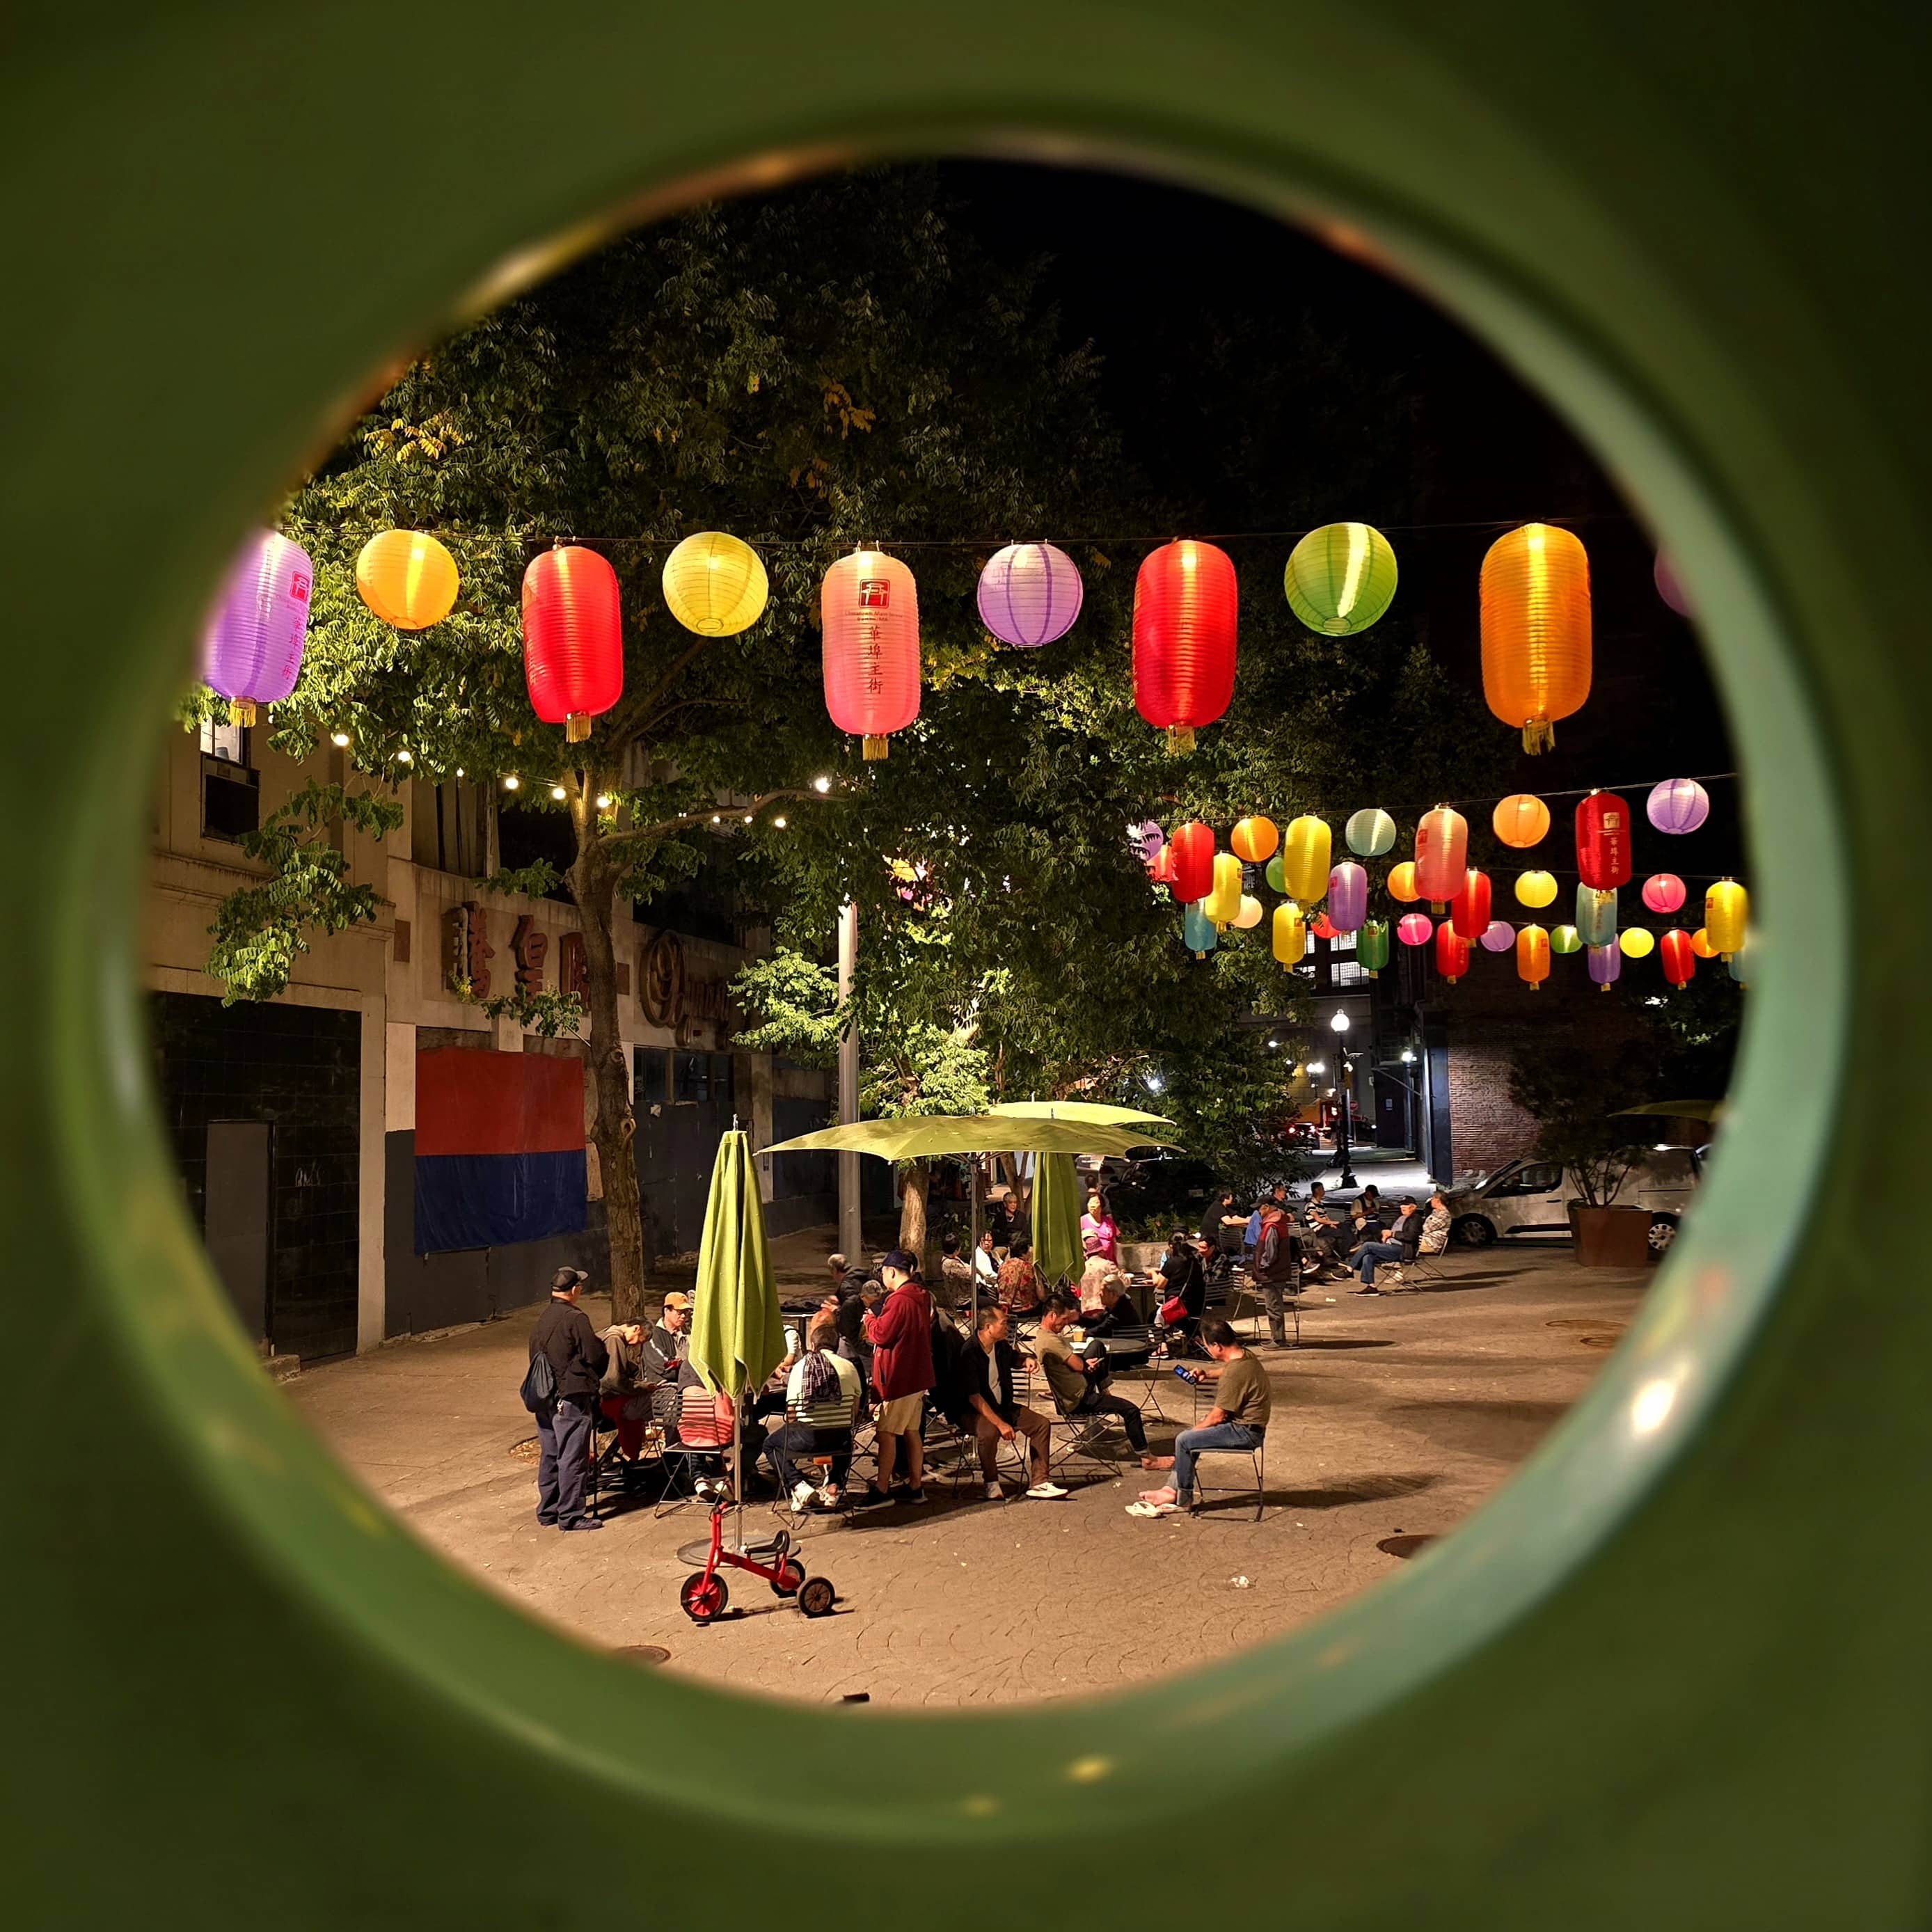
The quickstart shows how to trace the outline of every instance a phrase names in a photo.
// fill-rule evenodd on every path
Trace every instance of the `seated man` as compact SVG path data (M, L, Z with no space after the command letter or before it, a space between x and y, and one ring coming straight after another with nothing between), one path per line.
M1173 1456L1144 1458L1144 1468L1173 1470L1172 1485L1142 1492L1133 1514L1163 1515L1192 1508L1196 1460L1202 1451L1217 1449L1253 1450L1263 1441L1271 1410L1271 1388L1259 1359L1246 1351L1228 1322L1215 1317L1202 1322L1202 1341L1215 1366L1187 1372L1190 1379L1211 1379L1216 1387L1216 1402L1201 1424L1177 1436Z
M1064 1417L1086 1418L1112 1414L1121 1421L1132 1450L1143 1454L1148 1447L1144 1424L1138 1406L1103 1390L1106 1358L1103 1350L1095 1358L1075 1348L1065 1333L1078 1321L1079 1308L1070 1295L1056 1292L1046 1304L1034 1345L1035 1355L1044 1372L1059 1412Z
M1440 1256L1446 1250L1451 1232L1452 1217L1446 1198L1439 1191L1431 1195L1430 1208L1418 1245L1418 1252L1424 1256Z
M1126 1287L1125 1276L1118 1264L1100 1256L1088 1261L1078 1288L1082 1324L1090 1335L1102 1336L1144 1326Z
M974 1267L961 1256L961 1241L956 1234L949 1234L943 1238L940 1288L934 1300L950 1312L970 1307L973 1299Z
M838 1352L836 1321L820 1316L814 1318L807 1337L807 1346L790 1370L785 1389L786 1423L766 1438L763 1451L783 1494L788 1492L795 1510L813 1505L827 1511L838 1508L852 1459L854 1428L862 1394L857 1366ZM805 1474L799 1465L802 1458L829 1455L831 1460L829 1480L820 1485Z
M1318 1181L1312 1184L1304 1219L1310 1238L1309 1244L1315 1251L1316 1276L1332 1270L1332 1278L1340 1279L1346 1272L1341 1258L1346 1247L1342 1220L1326 1203L1324 1186Z
M1007 1260L1000 1268L998 1285L999 1300L1014 1314L1031 1313L1038 1309L1041 1299L1040 1286L1032 1256L1030 1241L1022 1238L1012 1242Z
M1384 1235L1380 1222L1372 1216L1361 1215L1358 1224L1361 1230L1361 1240L1350 1257L1350 1266L1358 1275L1361 1285L1358 1292L1370 1294L1379 1294L1375 1280L1377 1266L1384 1262L1394 1264L1394 1285L1400 1286L1402 1280L1400 1264L1406 1252L1402 1240ZM1406 1204L1412 1210L1414 1204L1411 1201Z
M654 1418L668 1431L675 1430L679 1410L677 1387L680 1370L688 1357L691 1298L680 1291L665 1294L659 1321L647 1334L641 1346L640 1372L642 1384L652 1391Z
M643 1454L646 1425L653 1419L656 1376L646 1377L644 1357L645 1330L640 1322L611 1325L599 1333L608 1350L608 1361L599 1390L599 1407L604 1417L616 1424L617 1450L622 1462L634 1463Z
M982 1301L996 1296L1000 1264L995 1250L994 1232L989 1228L982 1233L974 1251L972 1261L973 1272L977 1284L978 1298Z
M863 1383L870 1388L872 1346L864 1334L864 1318L878 1308L884 1293L881 1284L871 1275L848 1274L844 1293L836 1313L838 1352L859 1369Z
M1402 1261L1413 1260L1422 1240L1425 1223L1420 1207L1412 1197L1404 1197L1400 1201L1398 1214L1389 1228L1385 1239L1399 1244L1403 1250Z
M965 1350L963 1370L988 1502L1004 1500L998 1476L998 1453L1000 1443L1024 1432L1028 1444L1030 1485L1024 1494L1032 1499L1059 1499L1069 1492L1048 1480L1051 1425L1048 1418L1017 1403L1013 1390L1013 1376L1018 1358L1010 1340L1010 1318L1006 1310L996 1303L982 1307L976 1342Z

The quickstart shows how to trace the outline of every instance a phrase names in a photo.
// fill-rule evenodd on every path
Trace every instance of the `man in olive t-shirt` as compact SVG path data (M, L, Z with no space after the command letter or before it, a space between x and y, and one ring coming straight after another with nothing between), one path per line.
M1222 1449L1252 1450L1264 1438L1271 1409L1271 1386L1261 1362L1244 1348L1226 1321L1211 1318L1202 1323L1200 1338L1216 1366L1198 1372L1215 1380L1216 1404L1199 1426L1184 1432L1176 1438L1173 1456L1144 1458L1144 1466L1151 1469L1173 1469L1172 1486L1143 1492L1140 1498L1143 1514L1149 1509L1163 1514L1192 1508L1195 1460L1202 1450Z

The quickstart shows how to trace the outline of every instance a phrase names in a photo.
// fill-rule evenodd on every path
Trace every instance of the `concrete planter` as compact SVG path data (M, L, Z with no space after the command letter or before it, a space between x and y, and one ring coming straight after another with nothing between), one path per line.
M1642 1269L1648 1266L1651 1258L1648 1241L1651 1216L1646 1209L1617 1207L1588 1208L1571 1203L1569 1211L1573 1231L1574 1258L1584 1267Z

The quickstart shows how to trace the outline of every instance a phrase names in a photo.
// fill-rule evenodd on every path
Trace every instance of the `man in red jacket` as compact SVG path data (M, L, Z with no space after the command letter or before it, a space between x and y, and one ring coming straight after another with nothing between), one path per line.
M873 1347L872 1380L880 1403L876 1418L878 1477L872 1490L874 1500L888 1499L899 1442L904 1440L908 1480L898 1499L914 1503L923 1503L922 1426L925 1394L935 1386L931 1332L934 1314L931 1297L915 1277L919 1264L908 1252L894 1249L880 1263L880 1279L889 1292L880 1308L863 1317L864 1333Z

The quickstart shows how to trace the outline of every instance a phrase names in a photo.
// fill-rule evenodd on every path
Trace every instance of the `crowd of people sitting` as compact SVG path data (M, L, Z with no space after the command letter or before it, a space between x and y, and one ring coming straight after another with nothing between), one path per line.
M1274 1345L1285 1347L1287 1304L1311 1283L1355 1276L1361 1294L1377 1294L1378 1268L1403 1286L1402 1267L1447 1245L1450 1214L1439 1193L1426 1212L1409 1197L1384 1210L1372 1185L1341 1213L1317 1182L1298 1216L1279 1185L1244 1214L1231 1190L1210 1197L1196 1240L1176 1229L1154 1273L1138 1279L1150 1304L1144 1311L1120 1262L1118 1228L1097 1194L1081 1222L1085 1265L1076 1282L1063 1288L1043 1282L1026 1234L1014 1231L1002 1254L990 1228L966 1256L956 1234L944 1238L936 1281L928 1286L917 1257L896 1248L871 1266L838 1252L828 1257L829 1285L817 1310L788 1330L788 1352L738 1422L740 1460L748 1477L762 1466L778 1494L799 1513L922 1502L928 1437L943 1423L961 1459L976 1454L985 1499L1005 1499L1000 1451L1012 1444L1018 1492L1029 1500L1058 1501L1068 1492L1052 1478L1050 1444L1055 1420L1094 1436L1118 1423L1127 1450L1172 1479L1142 1495L1133 1513L1162 1514L1190 1504L1195 1456L1208 1449L1250 1447L1268 1419L1268 1376L1228 1323L1208 1316L1210 1286L1243 1268L1259 1291ZM725 1494L730 1406L710 1393L689 1359L690 1297L668 1293L656 1324L620 1324L596 1332L576 1306L584 1276L564 1269L531 1341L532 1376L542 1356L554 1384L548 1412L538 1405L540 1522L569 1529L598 1526L584 1502L584 1475L600 1417L615 1435L604 1460L622 1478L663 1462L667 1449L692 1459L694 1496L712 1501ZM1132 1363L1190 1358L1190 1378L1216 1382L1216 1404L1162 1457L1150 1454L1143 1405L1112 1389L1112 1342ZM850 1483L856 1435L871 1422L874 1470L856 1492Z

